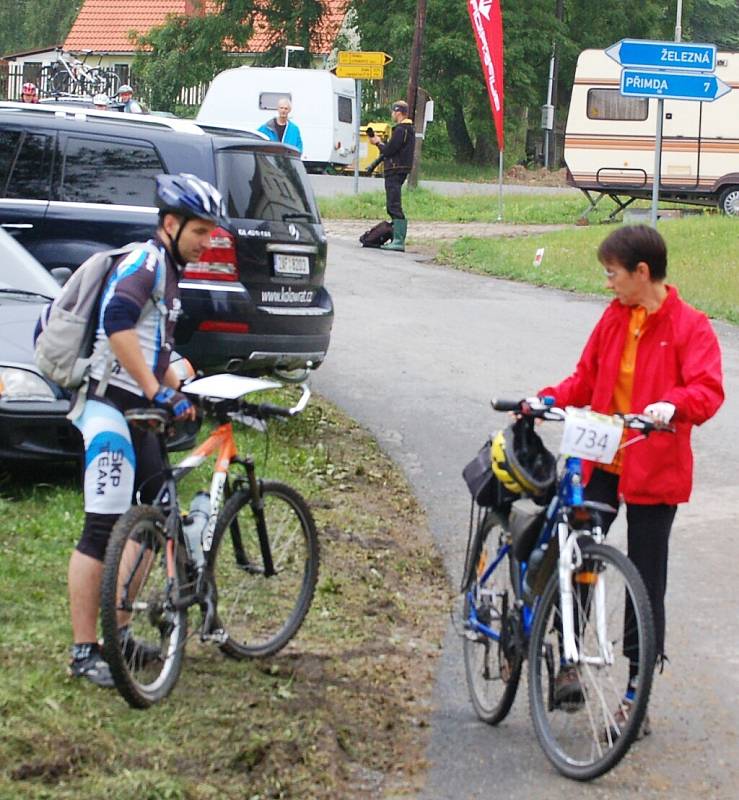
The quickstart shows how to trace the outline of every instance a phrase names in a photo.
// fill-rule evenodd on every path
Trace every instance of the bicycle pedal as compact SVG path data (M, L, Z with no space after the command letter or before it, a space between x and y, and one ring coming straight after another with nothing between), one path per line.
M225 644L229 637L227 632L223 629L216 629L207 634L205 633L201 634L201 641L206 642L212 642L219 645Z

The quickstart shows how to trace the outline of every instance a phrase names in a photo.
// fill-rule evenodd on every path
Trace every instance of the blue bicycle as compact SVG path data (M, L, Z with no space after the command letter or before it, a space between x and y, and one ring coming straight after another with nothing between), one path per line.
M644 436L656 430L671 430L649 417L632 414L607 418L578 409L559 409L539 399L526 401L494 401L495 410L514 412L518 419L492 442L492 458L496 468L486 485L475 489L478 513L471 521L463 580L463 642L466 676L472 703L480 719L493 726L505 719L515 699L524 661L528 657L530 713L540 746L557 769L570 778L589 781L616 766L638 736L646 714L656 657L654 626L648 594L636 568L622 552L603 543L603 514L616 512L609 506L583 498L582 457L566 456L559 476L555 459L534 431L535 419L565 421L565 438L577 451L576 440L594 459L599 449L612 452L599 460L607 463L619 447L623 429L636 429Z

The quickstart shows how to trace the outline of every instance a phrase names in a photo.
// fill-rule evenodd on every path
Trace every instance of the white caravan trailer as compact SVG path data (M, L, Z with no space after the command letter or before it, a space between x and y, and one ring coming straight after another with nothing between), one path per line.
M286 96L292 104L290 119L298 125L303 143L303 160L308 168L321 170L331 165L346 165L353 162L356 140L354 119L355 107L355 85L353 79L341 79L326 70L283 67L265 68L244 66L223 71L215 77L207 91L197 117L197 122L242 129L255 130L275 116L278 100Z
M568 170L568 181L586 194L591 205L582 216L587 215L604 196L610 196L619 206L612 217L638 198L651 198L654 173L657 100L622 96L620 92L620 66L601 50L586 50L579 55L566 129L564 157ZM733 90L713 102L664 99L663 140L659 199L703 205L717 205L726 213L739 216L739 52L718 52L716 75Z

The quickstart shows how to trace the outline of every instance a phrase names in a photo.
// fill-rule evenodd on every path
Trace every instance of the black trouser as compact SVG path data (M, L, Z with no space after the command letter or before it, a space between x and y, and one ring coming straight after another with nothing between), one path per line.
M650 505L626 503L627 525L628 557L636 566L644 582L651 603L655 626L656 650L658 658L664 657L665 625L665 615L664 600L667 582L668 540L677 508L673 505L660 504ZM618 508L618 476L596 468L585 490L586 499L603 502ZM627 605L624 624L625 628L624 653L635 664L638 660L636 635L633 623L633 612L627 597ZM607 532L615 518L616 514L606 514L603 520L603 529Z
M386 208L389 215L392 219L405 219L401 201L401 188L407 177L407 173L390 172L385 174L384 178L386 195Z

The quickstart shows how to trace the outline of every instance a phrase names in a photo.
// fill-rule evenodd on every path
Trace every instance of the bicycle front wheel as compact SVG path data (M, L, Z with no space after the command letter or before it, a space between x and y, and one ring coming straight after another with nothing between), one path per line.
M117 689L133 708L146 708L166 697L173 689L181 671L187 632L187 612L173 608L174 593L182 571L178 566L175 579L170 580L167 573L166 538L164 531L164 517L159 509L149 506L137 506L122 515L114 527L106 552L101 593L101 619L104 642L103 651Z
M263 541L259 536L257 511L252 508L250 492L246 490L237 491L225 505L217 521L209 561L217 596L217 623L228 635L221 648L227 655L237 658L270 656L283 648L298 631L312 602L319 569L319 546L314 520L305 500L291 487L274 481L266 481L261 484L265 528Z
M471 701L479 718L488 724L495 725L502 721L508 714L515 698L522 668L521 630L519 625L520 613L515 604L514 582L517 570L510 549L486 581L480 582L484 572L507 544L507 534L496 517L490 513L482 520L471 549L471 555L475 560L466 589L464 605L464 629L463 649L466 677ZM500 638L494 639L472 626L473 618L494 632Z
M623 757L637 736L647 709L656 656L653 618L649 599L640 574L626 556L610 546L597 544L581 536L582 565L572 575L574 634L579 656L578 664L569 664L564 661L559 577L555 569L536 608L529 649L529 689L530 711L537 737L546 755L558 770L568 777L578 780L591 780L613 768ZM630 703L624 699L633 672L639 674L635 694Z

